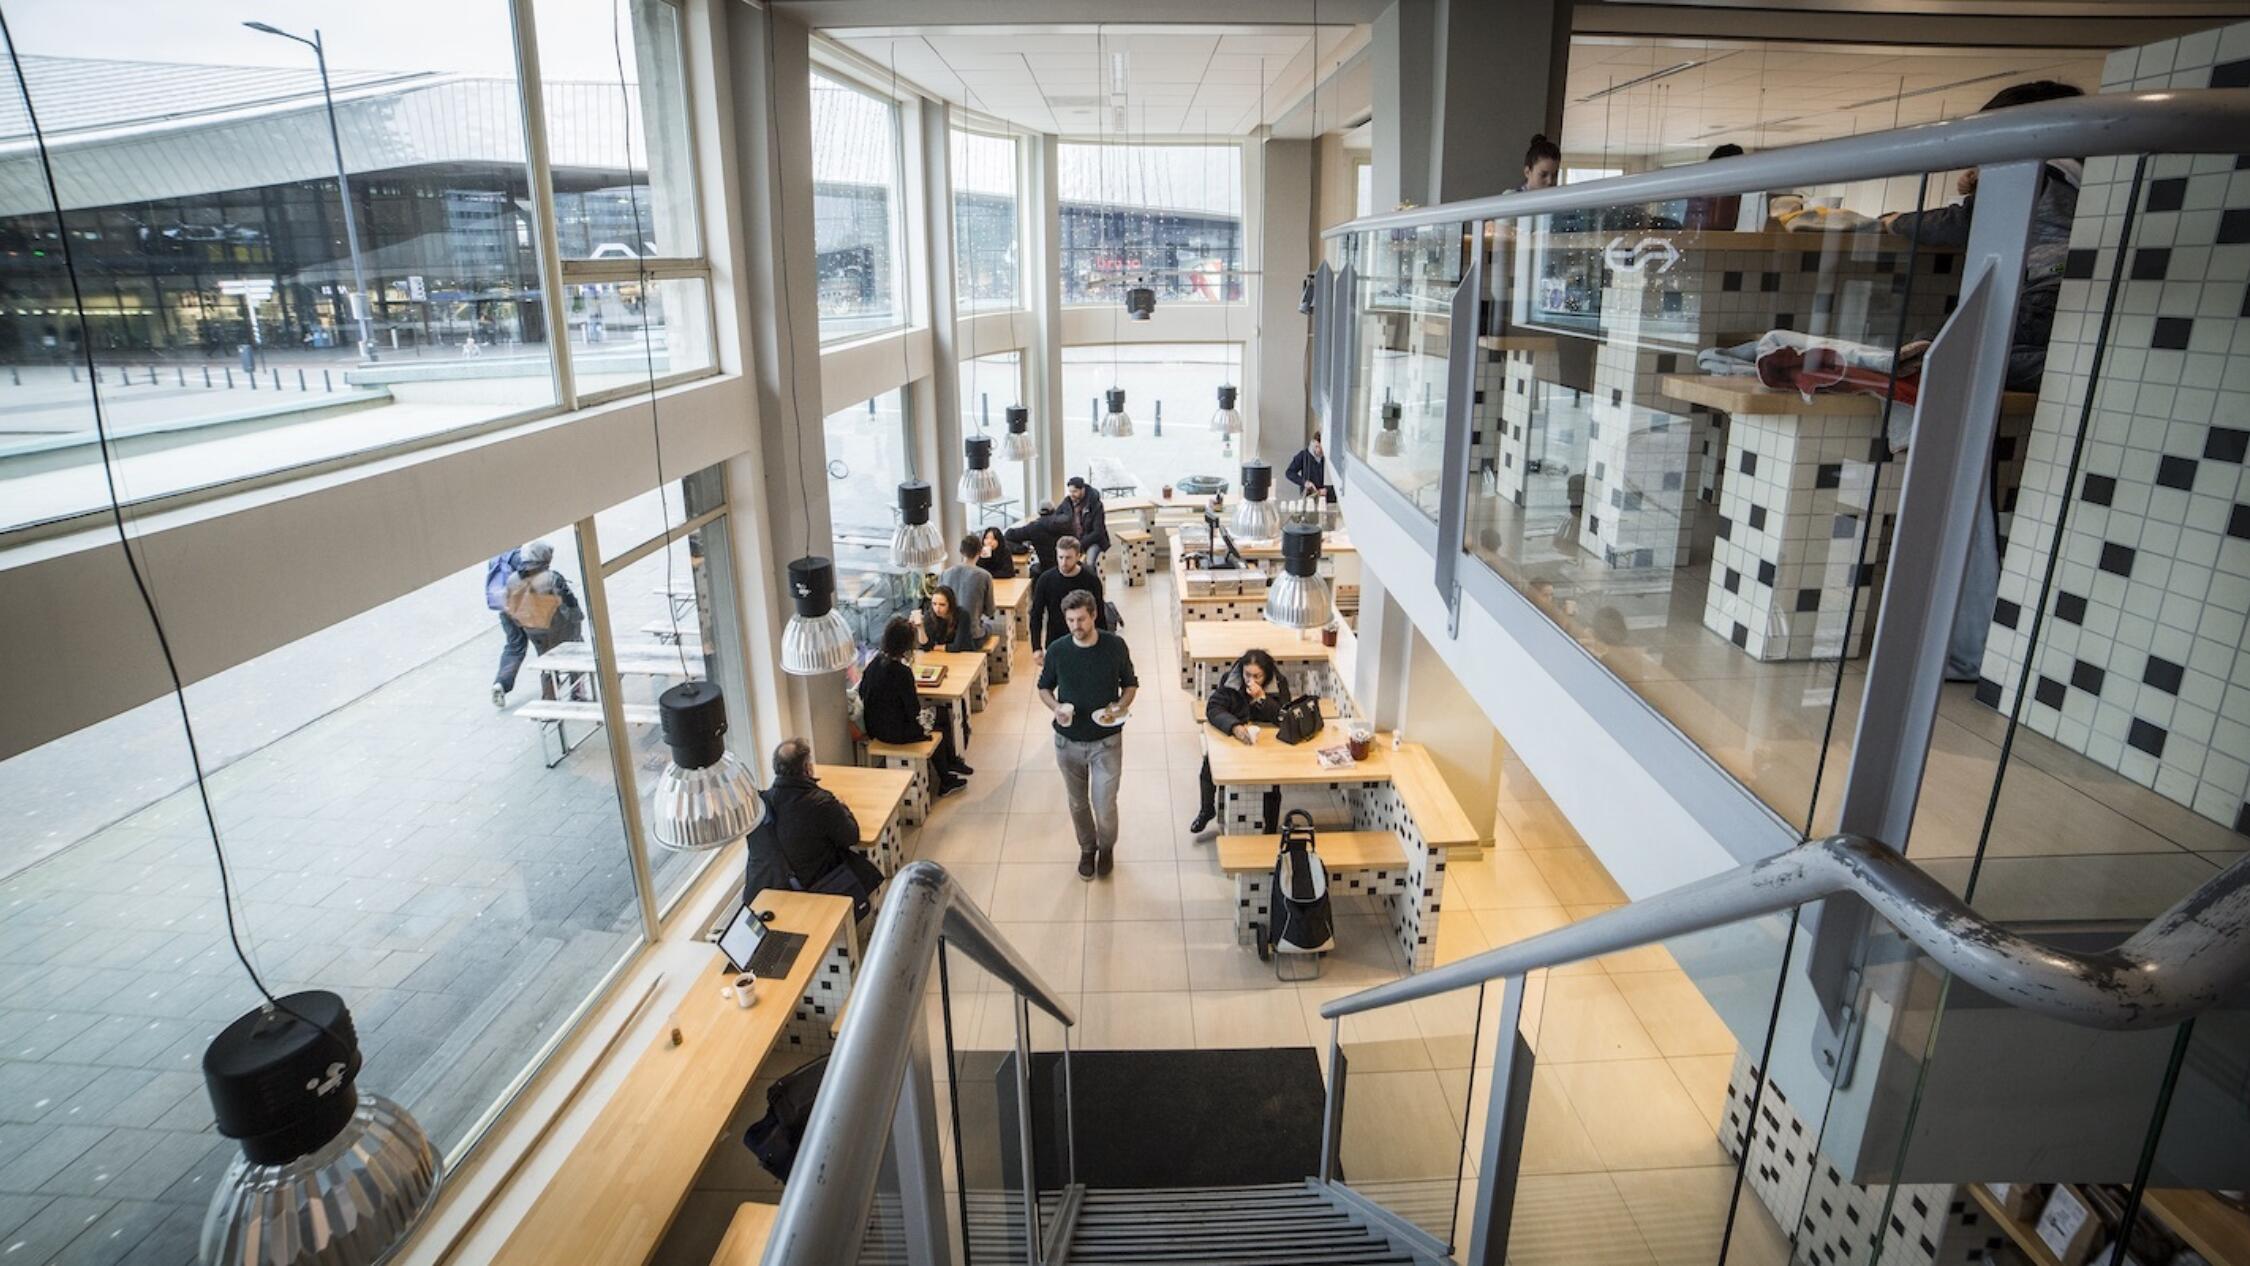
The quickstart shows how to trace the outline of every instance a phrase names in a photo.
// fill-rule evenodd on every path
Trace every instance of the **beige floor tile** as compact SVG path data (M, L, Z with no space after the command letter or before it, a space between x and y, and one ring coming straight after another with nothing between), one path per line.
M1171 763L1166 749L1172 744L1159 727L1143 727L1140 722L1146 720L1142 706L1136 702L1134 717L1125 731L1121 766L1128 771L1162 771L1168 769Z
M932 824L960 817L994 816L1009 811L1017 782L1012 763L1005 764L995 761L989 766L979 767L979 772L970 778L963 789L939 801L933 809L931 818ZM970 761L974 767L979 757Z
M1198 1049L1218 1049L1310 1045L1297 990L1285 987L1262 990L1201 989L1190 995Z
M1184 990L1168 989L1162 992L1132 992L1112 993L1088 991L1080 1000L1079 1025L1073 1041L1077 1050L1194 1049L1196 1045L1191 998Z
M1077 994L1082 988L1084 957L1083 925L1073 922L1020 922L995 920L995 925L1005 940L1017 950L1051 991Z
M1090 920L1168 920L1176 922L1182 917L1178 865L1169 859L1150 860L1120 855L1110 876L1097 878L1086 893L1086 917Z
M1251 944L1238 942L1232 920L1191 920L1183 920L1190 987L1195 990L1284 990L1294 994L1294 986L1278 980L1271 964L1260 960Z
M1734 1056L1730 1054L1678 1057L1668 1060L1675 1074L1716 1136L1725 1126L1727 1089L1735 1061Z
M1009 806L1011 813L1026 814L1067 814L1069 810L1068 792L1059 772L1051 770L1045 773L1025 768L1017 773Z
M1424 1068L1384 1069L1364 1067L1355 1059L1349 1065L1338 1151L1339 1162L1351 1182L1363 1190L1393 1182L1443 1178L1450 1185L1462 1162L1461 1134L1445 1088L1435 1071Z
M1422 999L1391 1009L1408 1011L1428 1048L1433 1066L1443 1069L1489 1065L1492 1051L1482 1038L1487 1029L1480 993L1488 1000L1485 1005L1497 1012L1501 997L1499 989L1458 989L1430 998Z
M1652 944L1601 956L1592 961L1601 969L1612 974L1671 971L1679 970L1678 963L1662 944ZM1623 903L1602 903L1590 905L1570 905L1564 907L1565 913L1573 923L1619 907Z
M1021 812L1008 814L1003 834L1003 851L1000 859L1003 863L1064 864L1075 866L1078 854L1075 830L1068 812Z
M1322 957L1319 982L1328 985L1352 985L1362 987L1386 982L1404 974L1404 964L1396 938L1386 916L1370 915L1362 916L1348 915L1339 911L1333 918L1335 948ZM1255 949L1246 946L1244 951L1256 962Z
M1435 1068L1421 1030L1409 1007L1399 1006L1341 1017L1340 1037L1351 1072ZM1354 987L1323 984L1317 987L1300 987L1299 994L1307 1030L1325 1068L1331 1022L1320 1015L1320 1006L1358 991Z
M1499 948L1564 925L1572 920L1561 907L1522 907L1472 911L1491 948ZM1602 968L1594 961L1581 961L1552 969L1550 974L1560 976L1604 974Z
M1602 866L1590 849L1579 846L1536 850L1526 853L1562 905L1573 905L1626 901L1626 895Z
M1084 988L1088 993L1178 991L1184 996L1190 984L1184 927L1178 919L1154 921L1088 921L1083 936L1085 961Z
M906 846L913 859L935 862L951 870L963 864L973 863L994 864L1002 859L1002 844L1007 826L1006 816L997 814L955 814L936 819L916 832Z
M1526 1117L1522 1174L1598 1173L1604 1169L1601 1157L1572 1106L1555 1069L1535 1066L1529 1110ZM1472 1104L1472 1126L1481 1131L1486 1110L1482 1104ZM1479 1076L1476 1087L1481 1092L1485 1078Z
M1648 1169L1722 1165L1727 1163L1715 1134L1665 1060L1649 1059L1555 1065L1555 1070L1566 1094L1605 1164L1610 1169Z
M1709 1266L1720 1261L1729 1204L1734 1202L1735 1172L1731 1165L1699 1168L1619 1171L1610 1175L1643 1238L1661 1266ZM1727 1253L1726 1262L1736 1265L1787 1266L1787 1241L1757 1198L1745 1185L1733 1244Z
M1441 965L1457 961L1492 948L1471 908L1453 906L1449 903L1447 909L1440 912L1435 952L1436 962Z
M1016 1028L1013 994L1001 992L982 994L978 999L978 1021L974 1033L974 1050L1009 1050L1014 1048ZM1034 1050L1048 1051L1061 1050L1064 1043L1064 1027L1059 1020L1034 1005L1031 1009L1030 1041ZM1060 995L1061 1002L1074 1015L1079 1011L1080 999L1074 991ZM957 1022L956 1035L962 1030Z
M1509 1260L1512 1266L1654 1266L1655 1260L1645 1244L1625 1202L1606 1173L1567 1173L1523 1176L1518 1182L1509 1243Z
M1581 976L1558 976L1547 981L1544 1007L1534 1044L1542 1064L1655 1059L1661 1054L1609 976L1597 974Z
M1087 883L1078 877L1074 861L1069 864L1004 863L998 867L987 912L996 921L1020 922L1037 921L1083 921Z
M1711 1008L1707 1000L1683 971L1641 972L1613 976L1613 981L1659 1051L1666 1056L1731 1055L1738 1047L1732 1033Z
M1183 918L1193 920L1231 920L1236 907L1236 884L1234 878L1218 871L1215 853L1209 851L1211 846L1204 846L1205 854L1178 862L1176 870L1182 903L1181 914Z
M1506 823L1523 848L1533 850L1582 846L1583 841L1557 806L1548 801L1503 801L1499 806L1501 820Z
M1453 907L1464 904L1473 909L1484 909L1563 905L1529 853L1493 849L1479 859L1447 865L1446 906Z

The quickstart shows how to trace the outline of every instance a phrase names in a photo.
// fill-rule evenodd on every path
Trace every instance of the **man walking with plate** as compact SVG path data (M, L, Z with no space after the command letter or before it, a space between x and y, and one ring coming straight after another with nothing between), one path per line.
M1047 648L1037 686L1039 698L1054 716L1056 759L1064 780L1080 854L1078 873L1083 881L1112 872L1118 828L1117 798L1122 766L1122 726L1139 686L1127 645L1120 636L1097 628L1098 600L1091 592L1072 591L1061 603L1067 634Z

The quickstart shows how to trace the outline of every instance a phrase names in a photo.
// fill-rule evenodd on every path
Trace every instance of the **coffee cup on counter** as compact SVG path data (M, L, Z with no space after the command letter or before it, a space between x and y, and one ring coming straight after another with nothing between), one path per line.
M738 1008L747 1009L755 1004L757 978L754 973L745 972L734 977L727 991L731 996Z

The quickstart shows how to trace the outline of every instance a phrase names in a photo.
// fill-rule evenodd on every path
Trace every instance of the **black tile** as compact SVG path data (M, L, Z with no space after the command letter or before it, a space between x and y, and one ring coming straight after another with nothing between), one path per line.
M2152 343L2152 348L2164 350L2186 350L2189 345L2194 323L2193 318L2158 317L2155 321Z
M2090 279L2094 276L2098 253L2096 249L2072 249L2066 254L2064 274L2065 279Z
M1759 583L1770 588L1775 582L1777 573L1776 564L1770 561L1762 560L1758 563L1757 576Z
M2067 689L2062 683L2044 675L2040 675L2035 682L2034 697L2037 702L2051 709L2060 711L2067 696Z
M1865 588L1871 586L1875 575L1876 565L1872 563L1859 563L1854 566L1853 580L1854 588Z
M1997 709L2000 705L2003 692L1999 683L1986 678L1979 678L1974 689L1974 696L1978 703L1989 708Z
M2149 247L2137 249L2133 254L2130 275L2133 280L2164 280L2168 272L2170 248Z
M1613 389L1612 394L1612 403L1614 407L1622 404L1622 393L1621 389Z
M1731 594L1738 594L1740 590L1741 573L1733 568L1727 568L1724 573L1722 583L1726 591Z
M1780 313L1774 319L1774 328L1785 330L1794 330L1796 326L1796 318L1794 313Z
M1730 639L1737 647L1746 649L1747 643L1747 628L1743 624L1737 623L1732 626Z
M2106 680L2106 670L2082 660L2074 660L2070 684L2075 688L2098 697Z
M2217 240L2219 244L2235 244L2250 243L2250 208L2237 208L2223 211Z
M2090 473L2086 473L2082 483L2082 497L2086 502L2109 507L2113 502L2116 486L2115 477Z
M1676 372L1678 357L1676 353L1662 353L1656 357L1656 371L1661 374L1668 374Z
M2239 464L2244 463L2246 454L2250 454L2250 430L2215 426L2207 432L2203 457L2208 460L2216 460Z
M1755 477L1757 461L1757 453L1746 449L1740 455L1738 466L1742 474Z
M2195 459L2168 455L2160 458L2156 481L2160 486L2192 492L2198 463Z
M1684 485L1684 473L1677 471L1667 471L1661 478L1661 488L1665 491L1679 491Z
M1722 274L1722 292L1735 292L1742 290L1743 274L1738 271L1727 271Z
M2165 729L2135 717L2131 723L2126 741L2131 746L2159 759L2163 753L2168 733Z
M1590 514L1587 521L1587 530L1590 535L1598 536L1600 531L1600 521L1598 517Z
M1731 539L1732 521L1728 516L1720 515L1717 520L1715 531L1716 538L1722 540Z
M2184 666L2154 655L2149 655L2144 670L2143 682L2173 695L2178 695L2184 677Z
M2102 548L2099 564L2101 570L2122 576L2130 577L2137 553L2135 549L2112 542L2105 542Z
M1840 514L1833 517L1831 531L1831 539L1836 540L1851 539L1858 532L1858 521L1856 515Z
M1640 549L1633 554L1633 565L1640 568L1648 568L1654 565L1653 549Z
M2012 630L2018 628L2021 614L2020 604L2004 599L1995 600L1994 622Z
M2087 601L2085 597L2067 592L2058 592L2054 608L2054 613L2058 619L2074 624L2082 625L2087 611Z
M1820 591L1816 589L1800 589L1797 593L1794 610L1800 613L1818 612L1820 597Z
M2182 209L2188 181L2184 176L2154 180L2149 183L2145 209L2152 212L2177 211Z
M1840 487L1841 463L1820 464L1816 470L1816 489L1834 489Z
M2211 70L2210 88L2231 88L2250 87L2250 59L2239 59L2215 65Z
M2014 461L2018 437L2014 435L1999 435L1994 438L1994 460L2004 463Z
M1753 505L1750 509L1748 517L1748 526L1754 530L1763 530L1767 519L1767 512L1764 507Z
M2250 539L2250 505L2236 503L2231 509L2228 526L2228 535L2240 539Z
M1769 272L1761 273L1761 291L1767 293L1776 293L1780 288L1780 276L1778 272Z
M1609 496L1610 505L1614 508L1622 508L1625 500L1625 492L1621 489L1613 488Z
M2245 286L2244 299L2241 309L2241 315L2246 318L2250 318L2250 286Z
M1953 273L1954 263L1954 256L1950 253L1939 253L1931 258L1933 274L1941 276Z

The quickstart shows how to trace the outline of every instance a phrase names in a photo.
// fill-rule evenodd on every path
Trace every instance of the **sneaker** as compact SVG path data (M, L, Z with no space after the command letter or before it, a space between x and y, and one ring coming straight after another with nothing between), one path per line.
M965 779L957 778L948 778L940 782L936 790L937 797L941 799L956 793L966 787L967 783Z
M975 772L973 768L964 762L956 760L953 766L953 773L962 778L972 776Z
M1191 836L1201 836L1209 827L1214 820L1215 814L1210 812L1200 812L1188 827L1188 831Z
M1095 868L1098 875L1106 878L1112 873L1114 865L1114 848L1099 849L1095 855Z
M1083 881L1090 881L1094 878L1096 871L1096 853L1089 851L1083 851L1080 856L1076 872Z
M494 683L491 688L491 699L494 706L499 709L505 709L507 702L507 690L498 683Z

